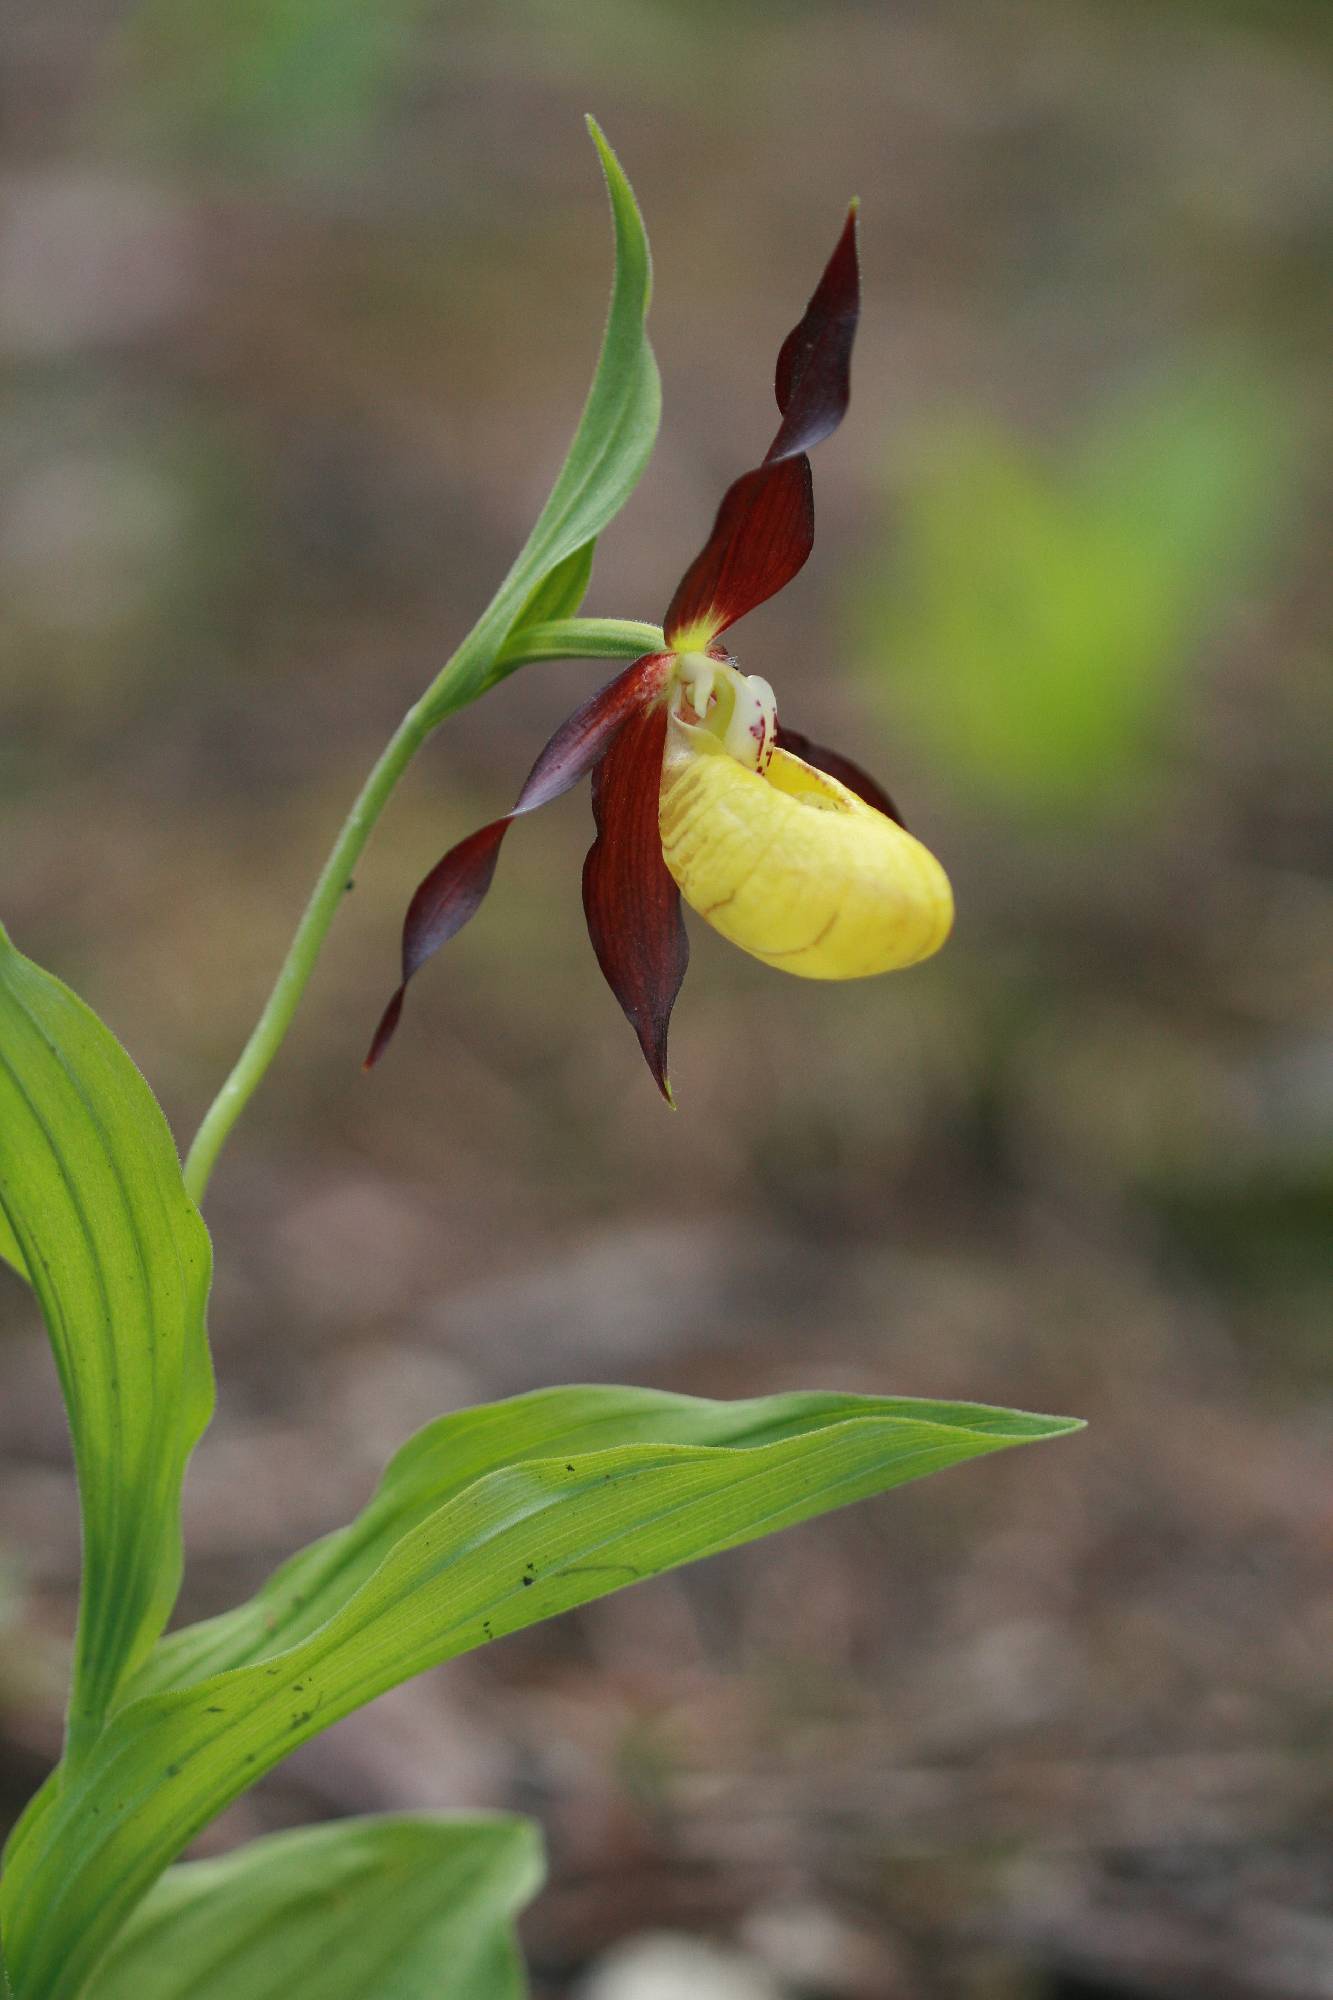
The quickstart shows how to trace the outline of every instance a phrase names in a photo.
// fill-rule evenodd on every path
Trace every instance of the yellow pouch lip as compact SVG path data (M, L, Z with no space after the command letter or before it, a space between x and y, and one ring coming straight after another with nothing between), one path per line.
M718 932L761 962L802 977L831 980L867 977L920 962L941 948L953 924L953 897L945 870L923 844L829 775L779 747L763 775L741 765L704 732L672 724L669 730L658 808L665 861L686 902Z

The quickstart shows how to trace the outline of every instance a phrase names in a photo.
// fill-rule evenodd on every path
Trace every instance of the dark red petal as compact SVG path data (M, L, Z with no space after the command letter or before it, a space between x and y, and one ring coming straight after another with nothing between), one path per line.
M664 688L671 662L669 654L644 655L612 681L602 687L561 725L539 755L522 788L510 818L538 809L566 792L593 768L628 718Z
M856 206L853 202L834 251L799 323L787 337L778 356L775 381L776 399L784 420L767 455L768 463L808 451L834 431L845 417L850 395L850 361L860 308L859 276L856 241Z
M379 1022L363 1065L368 1071L379 1061L398 1025L407 985L416 972L470 920L484 899L494 875L500 846L514 815L508 815L478 830L448 852L420 883L409 904L402 932L402 978Z
M583 875L583 899L589 934L601 968L637 1035L649 1066L667 1102L673 1102L667 1071L667 1039L671 1012L688 964L688 941L682 917L680 893L663 860L658 821L660 775L667 719L664 707L636 715L624 728L597 769L591 794L598 835L586 858Z
M854 762L840 753L815 743L802 733L791 729L780 723L776 735L777 746L792 753L817 769L833 777L872 807L905 828L905 822L889 795L880 785Z
M672 648L698 650L755 607L783 588L805 563L813 546L814 522L812 483L808 459L797 457L763 465L735 481L725 495L708 542L687 571L673 597L664 622L666 643Z
M513 821L564 794L593 768L636 709L651 701L666 681L667 656L651 655L641 658L597 692L560 726L537 758L511 813L477 831L451 849L420 883L408 907L402 934L402 979L381 1017L363 1066L368 1070L378 1062L398 1026L406 988L413 975L472 918L491 886L502 840Z
M725 496L706 545L678 586L664 620L666 643L675 650L698 650L787 584L799 572L814 545L813 483L805 453L838 427L849 405L851 352L859 313L859 279L856 248L856 212L853 204L834 251L800 322L785 339L777 361L775 390L783 421L762 466L735 481Z

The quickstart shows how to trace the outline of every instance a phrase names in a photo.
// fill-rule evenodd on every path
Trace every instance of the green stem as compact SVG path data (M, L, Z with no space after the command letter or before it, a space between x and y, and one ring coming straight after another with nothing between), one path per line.
M352 871L389 796L429 732L418 705L409 711L370 773L347 816L319 876L267 1002L241 1054L206 1115L188 1153L184 1168L185 1185L193 1201L201 1202L217 1158L236 1121L273 1060L292 1021L322 945L351 880Z
M660 628L629 621L573 618L544 623L512 636L496 655L487 616L475 629L419 702L408 712L363 785L324 864L267 1001L245 1047L202 1122L184 1163L185 1186L195 1203L201 1202L219 1155L233 1127L275 1057L296 1012L322 946L349 885L354 868L389 797L417 751L442 720L517 667L537 660L575 657L630 658L662 647Z
M539 661L569 658L631 659L665 649L662 627L636 621L600 618L576 618L551 621L525 626L507 640L497 659L487 684L492 685L522 665Z

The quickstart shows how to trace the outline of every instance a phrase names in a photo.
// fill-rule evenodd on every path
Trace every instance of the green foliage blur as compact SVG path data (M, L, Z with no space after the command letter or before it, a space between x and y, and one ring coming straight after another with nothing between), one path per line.
M954 416L897 449L883 560L872 561L855 609L851 646L890 715L907 721L953 783L1010 811L1074 827L1144 810L1145 794L1169 781L1171 729L1198 673L1204 645L1238 612L1281 551L1296 509L1292 421L1260 377L1204 367L1177 376L1095 415L1075 437L1052 449L993 422Z
M106 50L108 90L104 108L111 120L152 145L189 158L230 160L263 170L342 155L369 144L406 51L407 37L421 9L420 0L387 0L370 7L353 0L238 0L223 9L199 0L137 0Z

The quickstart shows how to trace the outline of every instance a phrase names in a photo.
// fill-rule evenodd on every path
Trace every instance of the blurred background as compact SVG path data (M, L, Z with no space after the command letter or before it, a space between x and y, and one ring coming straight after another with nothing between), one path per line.
M213 1182L220 1412L190 1475L187 1615L213 1612L362 1503L386 1454L430 1414L543 1383L607 1378L727 1397L799 1386L982 1399L1087 1417L1078 1438L961 1471L605 1602L429 1676L309 1746L207 1835L206 1848L309 1817L394 1806L513 1805L542 1819L552 1880L524 1925L539 2000L1311 2000L1332 1994L1330 1307L1333 1302L1333 706L1327 554L1333 25L1325 0L591 0L376 0L14 0L0 63L0 909L18 944L73 983L127 1042L186 1141L257 1012L314 872L365 768L490 594L537 511L580 409L606 307L610 230L582 112L597 112L637 188L655 248L665 423L651 471L600 547L589 610L658 619L724 488L769 438L771 364L857 191L867 285L852 420L816 459L820 542L801 580L735 635L742 664L775 682L785 718L877 771L954 876L959 929L942 958L900 978L837 989L781 980L700 927L672 1038L679 1116L662 1108L582 933L577 876L591 826L581 793L511 839L486 912L417 985L393 1056L369 1082L357 1063L390 984L404 898L448 843L507 805L539 744L605 668L532 667L434 739L383 819L290 1041ZM27 1296L0 1273L0 1806L11 1817L57 1753L61 1678L77 1583L77 1526L55 1378Z

